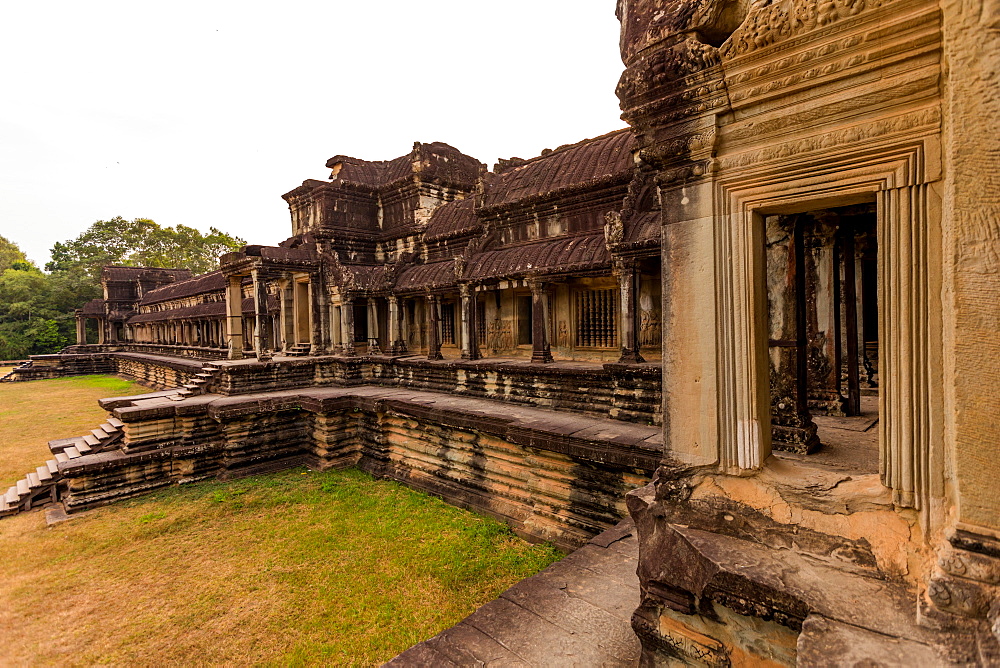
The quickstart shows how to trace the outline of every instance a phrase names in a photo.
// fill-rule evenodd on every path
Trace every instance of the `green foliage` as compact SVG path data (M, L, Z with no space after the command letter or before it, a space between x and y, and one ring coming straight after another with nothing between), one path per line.
M214 270L221 254L240 249L246 242L211 227L208 235L185 225L163 228L152 220L140 218L130 221L117 217L107 221L97 221L75 239L56 243L51 250L52 261L45 265L49 274L42 273L25 255L16 244L0 235L0 359L20 359L32 354L53 353L75 341L75 320L73 312L88 301L101 296L100 276L102 266L114 265L185 268L196 274Z
M0 235L0 272L15 267L22 270L26 270L35 267L17 245L4 237Z
M196 229L182 225L174 227L161 227L153 220L140 218L129 221L120 216L106 221L97 221L75 239L56 243L51 250L52 260L46 266L46 270L57 271L82 268L95 280L99 280L101 267L108 265L143 266L190 269L195 275L216 269L220 254L237 250L246 244L243 240L212 227L207 235Z
M21 359L29 355L53 352L68 344L70 340L69 331L73 328L72 318L53 302L50 278L30 264L15 260L0 276L0 359Z

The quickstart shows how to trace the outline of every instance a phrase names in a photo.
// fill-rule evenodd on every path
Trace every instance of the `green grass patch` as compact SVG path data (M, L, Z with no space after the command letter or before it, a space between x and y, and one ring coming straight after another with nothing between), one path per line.
M136 664L190 663L209 664L375 665L452 625L520 579L536 572L561 556L553 547L529 544L514 536L506 526L390 481L377 480L357 470L318 472L297 469L225 483L213 482L167 489L139 499L111 506L48 529L37 513L0 521L0 543L17 558L0 562L0 605L8 612L3 635L11 663ZM52 642L52 628L72 630Z
M47 446L49 440L79 436L88 433L107 419L107 412L100 408L97 402L99 398L140 394L152 391L136 382L109 375L93 375L0 384L0 494L20 478L53 457Z

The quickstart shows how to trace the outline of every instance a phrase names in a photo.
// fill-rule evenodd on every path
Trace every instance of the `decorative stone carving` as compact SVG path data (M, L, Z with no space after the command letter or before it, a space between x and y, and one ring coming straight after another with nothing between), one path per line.
M624 225L622 219L621 213L617 211L610 211L604 215L605 222L604 231L606 244L610 247L623 241L624 237Z

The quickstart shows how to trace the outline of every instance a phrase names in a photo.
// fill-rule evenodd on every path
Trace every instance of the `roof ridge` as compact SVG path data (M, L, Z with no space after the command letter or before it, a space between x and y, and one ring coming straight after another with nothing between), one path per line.
M607 139L613 136L626 132L631 132L631 127L625 127L593 137L580 140L571 144L564 144L559 146L555 149L543 149L542 153L536 156L526 159L519 159L524 161L511 166L494 174L500 175L545 158L549 158L554 155L563 153L589 143Z

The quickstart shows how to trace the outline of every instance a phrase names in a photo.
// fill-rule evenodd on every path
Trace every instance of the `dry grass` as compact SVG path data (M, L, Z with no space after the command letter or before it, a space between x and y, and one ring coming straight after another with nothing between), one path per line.
M453 624L521 578L531 575L559 556L552 548L529 545L511 535L505 526L387 481L377 481L358 471L312 472L301 469L227 483L210 482L171 489L89 513L47 528L43 512L32 512L0 520L0 611L0 665L318 665L374 665ZM47 440L82 434L107 416L95 403L98 397L142 393L143 387L114 377L93 376L0 385L0 481L12 481L48 458Z
M98 426L107 419L107 412L98 406L97 400L104 397L133 395L152 391L140 384L113 376L97 375L0 384L0 493L4 491L17 480L52 457L47 445L49 440L83 435Z
M7 664L124 665L204 664L375 665L456 622L518 580L537 571L559 556L551 548L532 546L512 536L505 526L388 481L377 481L358 471L310 472L298 469L226 483L206 483L170 489L47 528L41 513L29 513L0 521L0 608L5 611L0 637Z

